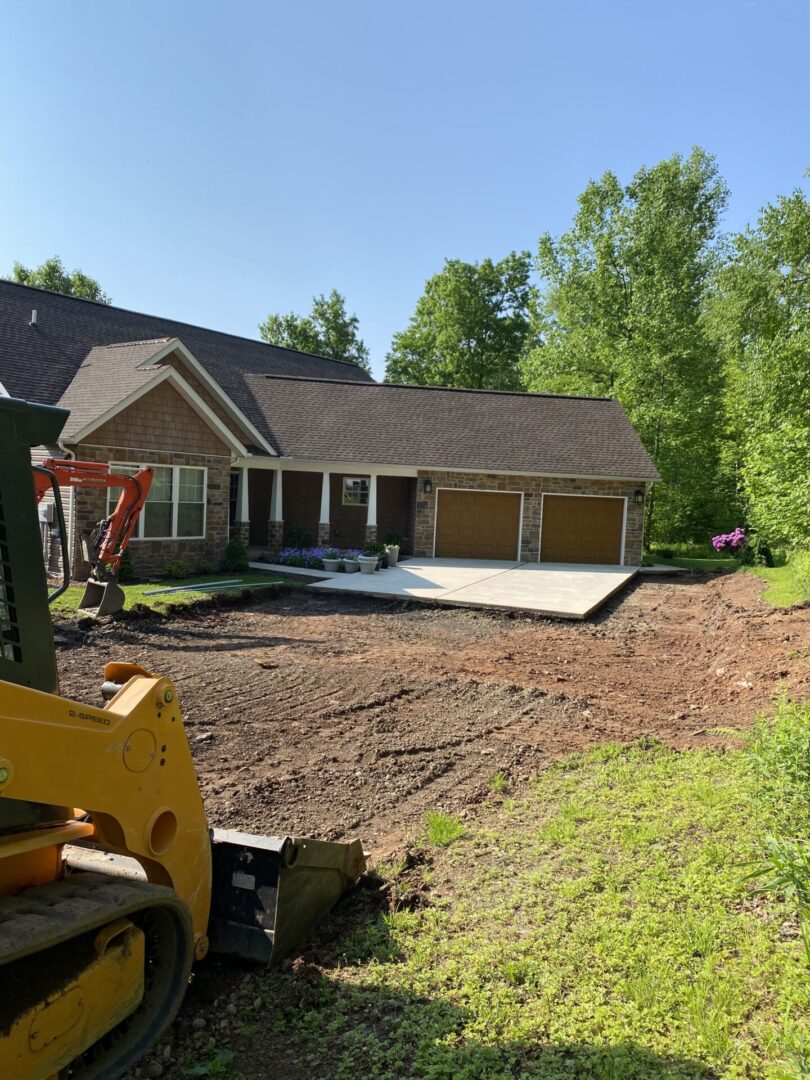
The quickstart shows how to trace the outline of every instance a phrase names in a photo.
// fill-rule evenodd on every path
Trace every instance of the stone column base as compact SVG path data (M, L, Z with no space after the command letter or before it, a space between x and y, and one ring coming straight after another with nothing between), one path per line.
M283 521L268 521L268 549L271 553L275 553L281 550L284 546L283 531Z
M239 536L246 545L248 545L250 528L249 522L234 522L230 529L230 537Z
M318 524L317 535L317 546L329 546L331 539L331 524L322 522Z
M365 535L366 544L372 544L377 542L378 529L376 525L370 525L366 524Z

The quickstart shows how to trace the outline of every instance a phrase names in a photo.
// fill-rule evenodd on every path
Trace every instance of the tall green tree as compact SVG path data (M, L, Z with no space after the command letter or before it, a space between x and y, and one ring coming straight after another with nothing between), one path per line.
M718 337L726 365L729 460L737 470L748 519L770 543L810 546L810 201L801 189L765 208L756 226L735 238L731 260L718 275L717 290L710 307L710 323Z
M497 263L487 258L478 264L448 259L442 271L428 280L407 328L395 335L387 358L386 381L501 390L520 389L522 382L520 366L530 327L530 307L534 294L531 278L531 257L529 252L513 252Z
M111 304L111 299L104 292L99 282L77 269L67 272L59 256L53 256L42 263L39 267L29 268L19 262L15 262L9 280L18 283L106 304Z
M370 371L369 352L359 335L359 321L356 314L347 314L345 297L333 288L328 296L321 294L313 298L312 310L309 315L301 316L291 312L285 315L271 314L259 327L262 338L267 342L304 352L314 353L354 363L366 371Z
M648 503L648 537L672 539L705 538L706 531L724 520L727 500L718 459L718 429L722 413L722 374L715 345L703 321L704 302L720 253L718 223L727 200L727 189L711 156L697 147L687 158L677 155L638 172L626 187L610 172L590 183L580 197L572 228L556 240L545 234L539 243L538 266L546 286L536 310L535 325L538 342L523 367L528 389L613 396L622 402L664 479Z

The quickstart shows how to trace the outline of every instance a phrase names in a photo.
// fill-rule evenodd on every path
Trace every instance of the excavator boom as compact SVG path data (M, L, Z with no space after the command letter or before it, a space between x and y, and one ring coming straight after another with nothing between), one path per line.
M143 467L132 475L111 472L107 463L48 458L33 472L37 503L50 491L65 487L123 488L111 515L100 520L94 528L81 536L84 555L91 566L91 575L87 582L79 607L97 616L115 613L123 608L125 597L117 582L121 561L151 488L153 473L151 468ZM69 557L63 550L63 561Z

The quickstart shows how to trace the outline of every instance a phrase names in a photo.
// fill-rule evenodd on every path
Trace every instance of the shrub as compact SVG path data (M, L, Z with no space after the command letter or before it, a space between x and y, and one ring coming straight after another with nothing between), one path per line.
M286 530L286 539L288 548L308 549L312 544L311 532L305 526L291 525Z
M206 560L199 560L194 566L194 572L195 576L207 576L214 573L214 568L212 563Z
M221 569L226 572L245 572L248 568L248 559L247 548L243 539L239 535L234 535L229 540L224 552L221 564Z
M130 550L127 548L124 552L119 567L118 578L119 582L124 583L133 581L135 576L134 568Z
M176 580L188 578L191 573L191 567L185 560L174 560L167 565L166 570L168 577Z

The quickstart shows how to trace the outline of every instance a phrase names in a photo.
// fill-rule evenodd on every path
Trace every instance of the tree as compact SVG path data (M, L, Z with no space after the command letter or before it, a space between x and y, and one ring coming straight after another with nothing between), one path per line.
M10 279L17 283L98 302L109 305L112 299L104 293L100 283L77 269L68 272L57 255L45 260L41 266L34 268L29 268L15 261Z
M497 263L487 258L478 264L447 259L443 270L428 280L407 329L395 334L387 360L385 381L473 388L508 390L521 388L520 362L525 349L530 325L529 310L535 292L531 282L531 257L529 252L513 252Z
M718 221L728 196L713 158L697 147L686 159L678 155L639 171L625 188L611 172L590 183L581 196L572 228L556 241L547 234L540 239L538 265L546 286L535 314L536 345L523 367L529 389L613 396L621 400L664 479L648 504L648 537L664 539L705 538L706 532L728 513L728 494L718 459L718 432L722 411L722 374L715 345L702 317L711 277L719 258Z
M801 189L765 208L756 227L735 238L731 259L717 276L717 289L710 307L710 323L717 336L726 366L729 459L736 469L748 519L769 543L810 546L810 203Z
M327 356L335 359L352 362L366 371L370 370L368 349L358 335L359 321L356 314L347 315L345 296L333 289L328 296L321 294L313 298L312 312L307 316L300 316L294 313L283 315L271 314L259 328L261 336L267 342L300 351Z

